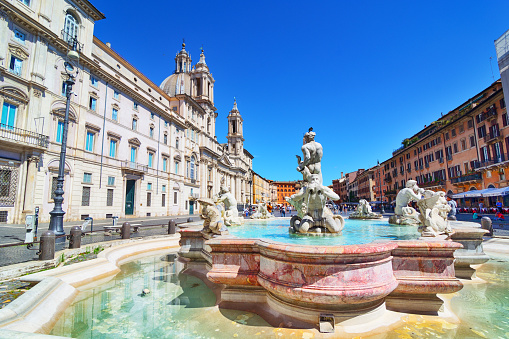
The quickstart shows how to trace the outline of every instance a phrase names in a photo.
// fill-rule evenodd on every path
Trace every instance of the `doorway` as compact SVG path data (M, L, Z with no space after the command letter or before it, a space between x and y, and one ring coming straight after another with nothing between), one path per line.
M126 185L125 214L128 215L133 215L134 213L134 204L135 190L135 186L136 180L128 180L126 181Z

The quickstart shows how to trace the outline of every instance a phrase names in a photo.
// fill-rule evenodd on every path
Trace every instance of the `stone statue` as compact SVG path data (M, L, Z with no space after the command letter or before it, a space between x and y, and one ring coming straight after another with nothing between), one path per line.
M274 217L268 212L267 205L268 204L262 201L263 202L257 204L257 208L256 212L252 214L250 218L253 219L269 219Z
M201 213L200 218L204 219L203 228L202 232L212 233L220 235L228 234L228 231L222 220L221 216L221 212L217 209L213 201L209 198L200 198L196 200L202 205Z
M419 217L419 213L412 207L408 207L408 203L412 201L419 201L424 190L418 187L416 180L408 180L406 183L406 187L398 192L396 199L395 215L391 216L389 219L389 223L393 224L404 225L420 225L421 221Z
M304 136L304 144L301 148L302 152L303 152L304 160L301 161L301 157L297 155L298 163L297 170L303 173L304 179L306 181L310 181L310 175L313 174L319 175L319 184L322 185L321 160L323 153L323 149L321 144L314 141L315 133L311 127L308 132Z
M297 216L293 216L290 221L290 230L299 233L340 233L344 226L344 219L339 215L334 215L326 206L327 199L335 200L339 200L339 196L329 188L322 185L321 160L323 153L322 145L313 140L316 134L311 127L308 132L304 135L304 144L301 148L305 159L301 160L301 156L297 156L298 164L297 170L303 174L303 182L302 187L299 192L291 196L284 198L297 210Z
M238 216L237 206L237 202L232 193L229 192L229 188L223 185L220 189L218 197L215 202L216 204L223 203L224 205L224 211L222 211L222 215L224 222L226 226L237 226L243 224L243 218Z
M435 192L426 190L424 194L424 198L419 200L417 204L421 212L420 217L422 225L419 229L423 237L430 236L436 236L440 234L450 234L452 231L449 225L447 217L448 213L451 211L451 207L445 197L445 191Z
M451 200L448 201L448 203L451 208L451 210L448 215L448 220L457 220L456 217L457 209L457 205L456 201L455 201L451 199Z
M361 199L357 208L349 217L351 219L378 219L382 218L382 215L375 213L373 213L371 207L368 202L364 199Z

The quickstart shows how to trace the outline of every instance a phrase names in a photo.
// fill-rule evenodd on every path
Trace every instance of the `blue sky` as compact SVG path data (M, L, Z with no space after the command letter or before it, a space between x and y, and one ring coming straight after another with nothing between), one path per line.
M215 105L218 110L216 133L220 142L226 142L227 118L235 96L244 121L245 148L255 155L253 169L267 179L282 180L302 179L296 169L296 154L301 154L302 137L309 127L313 127L324 150L322 165L324 184L331 184L340 174L376 165L377 159L386 160L405 138L411 136L428 124L470 98L500 77L493 41L509 29L509 0L477 1L254 1L195 1L191 2L151 1L147 7L138 1L91 0L107 18L96 23L95 34L100 40L111 43L114 49L158 85L174 71L174 58L184 38L194 64L199 60L200 46L204 46L207 63L215 79Z

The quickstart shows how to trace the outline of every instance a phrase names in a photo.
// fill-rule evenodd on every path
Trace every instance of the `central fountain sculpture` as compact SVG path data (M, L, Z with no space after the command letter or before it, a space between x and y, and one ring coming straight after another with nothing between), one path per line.
M236 226L244 224L244 219L241 217L239 217L239 213L237 209L237 202L235 198L226 185L222 185L218 194L218 196L215 201L216 205L223 203L224 205L224 210L222 210L222 216L224 220L224 224L227 226Z
M263 202L259 202L256 206L257 206L256 212L251 215L250 218L253 219L270 219L275 217L270 213L269 213L267 208L267 204L265 201L261 201Z
M321 161L323 154L323 149L322 145L314 140L316 134L311 127L308 132L304 134L304 144L301 149L303 153L304 159L297 155L298 163L297 171L301 172L303 176L303 182L302 187L299 192L289 197L284 198L297 209L297 216L292 217L290 224L290 231L296 233L309 234L340 233L344 226L344 219L339 215L334 215L326 205L327 199L335 200L339 200L339 196L329 188L322 184Z

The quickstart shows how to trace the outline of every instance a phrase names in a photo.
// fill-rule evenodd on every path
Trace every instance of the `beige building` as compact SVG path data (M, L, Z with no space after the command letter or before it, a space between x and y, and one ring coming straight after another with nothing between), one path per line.
M66 65L70 37L76 37L80 46L78 72L71 99L64 190L64 221L76 220L89 216L99 219L111 216L151 216L196 213L191 199L201 196L211 197L218 192L221 184L228 186L239 202L246 200L249 188L248 180L253 158L243 147L243 120L235 102L228 118L229 130L226 144L219 143L215 135L217 113L214 104L214 80L206 64L203 50L195 66L183 44L175 59L175 70L159 87L113 50L110 44L102 42L93 35L95 21L105 18L89 1L80 1L73 5L62 0L1 1L0 20L0 103L2 107L0 130L0 222L23 223L25 215L34 213L35 207L40 207L40 222L48 221L53 202L62 139L63 119L66 101L65 93Z
M270 180L265 179L255 172L253 170L253 198L252 203L255 204L261 202L269 202L269 201L273 202L272 198L275 194L273 191L273 186Z

